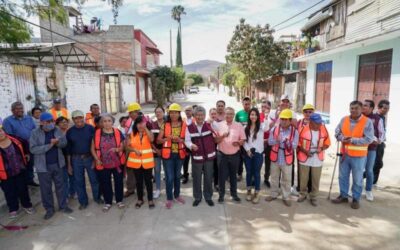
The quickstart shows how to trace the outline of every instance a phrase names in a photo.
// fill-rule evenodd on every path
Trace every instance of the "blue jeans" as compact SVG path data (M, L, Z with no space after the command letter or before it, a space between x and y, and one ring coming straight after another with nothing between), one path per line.
M246 184L247 188L249 188L253 186L254 183L255 189L256 191L260 191L260 182L261 180L260 173L263 162L263 155L259 153L256 152L251 158L246 154L245 159L244 157L245 162L246 172Z
M371 191L374 179L374 168L377 151L375 150L369 150L368 152L365 170L366 176L366 191Z
M99 185L95 171L93 168L93 160L91 157L89 158L71 157L72 164L75 183L75 187L77 192L79 203L82 205L88 205L88 196L86 191L85 170L85 168L88 175L91 186L93 198L95 201L99 199Z
M162 161L161 157L155 157L155 166L154 171L155 177L156 189L159 190L161 189L161 175Z
M363 186L363 175L365 168L365 164L368 157L350 157L347 154L342 162L343 157L340 159L341 161L339 168L339 177L340 195L343 197L348 197L350 172L352 175L353 182L352 185L352 191L353 199L359 201L361 197Z
M64 191L66 200L67 199L70 197L74 196L76 192L75 189L75 185L74 176L68 174L68 169L69 168L65 167L63 169Z
M171 153L171 155L169 159L163 161L164 166L165 170L166 180L166 188L167 200L173 200L173 198L175 198L179 197L180 193L180 181L182 165L183 161L182 160L177 153ZM174 192L172 192L173 190L174 188Z

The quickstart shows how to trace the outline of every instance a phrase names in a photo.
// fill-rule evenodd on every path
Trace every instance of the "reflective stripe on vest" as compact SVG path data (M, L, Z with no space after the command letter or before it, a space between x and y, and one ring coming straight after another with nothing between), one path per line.
M369 118L363 115L361 115L361 117L358 122L357 122L351 131L351 127L350 116L345 117L341 128L341 131L344 137L361 138L364 136L364 130ZM342 152L343 153L349 155L347 156L356 157L363 157L367 156L368 152L368 144L364 145L357 145L349 143L343 143Z
M99 159L101 160L102 159L101 148L100 150L101 139L101 135L102 129L97 129L95 132L94 141L96 154ZM122 137L121 132L119 129L115 128L113 128L114 134L114 138L116 142L116 147L119 148L122 142ZM121 166L122 165L124 165L126 160L126 157L124 152L120 152L118 153L119 157ZM96 169L98 170L102 170L105 168L101 165L96 165Z
M285 163L290 166L293 162L294 156L294 152L293 148L287 148L285 143L284 153L285 159ZM270 158L272 162L277 162L278 158L279 150L284 150L280 148L280 142L276 143L278 144L273 145L271 149ZM290 130L289 142L291 146L294 138L295 131L295 127L291 125L290 127L291 131ZM272 136L274 136L275 140L277 140L280 132L280 126L276 126L273 131Z
M162 150L162 158L165 159L169 159L171 155L171 151L172 143L171 139L168 139L168 140L164 142ZM186 148L183 142L179 142L178 145L178 151L180 159L184 159L186 156ZM170 122L166 122L164 126L164 138L168 137L172 135L172 127ZM183 141L185 138L185 134L186 128L187 126L185 122L181 122L181 126L180 137Z
M6 135L11 141L11 143L16 145L21 155L24 165L28 164L27 163L25 156L25 153L21 142L17 139L11 136L7 135ZM0 180L7 180L8 177L4 162L4 160L1 153L0 154ZM12 144L11 146L13 146Z
M299 147L300 147L308 151L311 149L312 137L312 132L308 124L304 126L303 126L299 134ZM319 131L319 135L317 149L321 149L325 146L329 146L330 144L329 135L327 130L324 124L322 124ZM308 160L308 156L303 152L300 150L298 150L297 155L299 162L304 163ZM324 151L320 150L322 151L318 153L318 157L322 162L324 159Z
M132 132L130 135L130 147L131 147L139 151L140 151L141 155L138 155L134 152L130 152L129 155L127 162L127 167L134 168L138 168L142 167L145 169L153 168L155 165L151 143L146 133L143 134L142 138L140 138L140 133L135 134L134 136Z

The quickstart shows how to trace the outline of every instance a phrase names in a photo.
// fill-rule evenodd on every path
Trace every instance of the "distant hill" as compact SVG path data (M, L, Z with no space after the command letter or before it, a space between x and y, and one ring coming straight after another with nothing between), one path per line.
M198 73L204 76L204 77L208 77L210 75L216 70L219 65L224 64L222 63L217 61L207 60L202 60L186 65L183 66L183 67L187 74L188 73Z

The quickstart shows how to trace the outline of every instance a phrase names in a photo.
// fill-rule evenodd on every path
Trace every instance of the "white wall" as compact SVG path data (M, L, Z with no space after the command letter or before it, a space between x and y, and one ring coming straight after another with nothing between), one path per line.
M122 103L123 107L127 107L128 104L132 102L136 102L136 83L135 76L130 76L122 75L121 77L122 91L121 95L123 99L122 98Z
M0 57L0 118L4 119L11 114L11 104L16 101L17 97L13 72L12 67L10 63L4 61Z
M391 79L389 100L391 104L392 109L388 116L387 139L390 142L394 142L398 143L397 139L400 138L400 117L395 112L394 108L400 106L400 38L396 38L388 41L379 43L372 45L349 50L326 56L320 55L315 59L308 61L307 74L306 99L306 103L310 103L315 104L315 87L316 65L318 63L333 60L331 92L330 121L329 129L332 130L336 127L342 117L349 114L349 103L353 100L355 100L357 95L356 90L357 89L358 59L359 55L387 49L393 49L392 62L392 74Z
M67 67L65 70L64 80L66 88L66 95L67 107L70 112L76 110L80 110L84 112L88 112L90 108L90 105L95 103L100 105L100 77L99 72L81 69L71 67Z
M145 81L143 77L139 77L139 94L140 100L137 101L140 103L144 103L146 101L145 98Z

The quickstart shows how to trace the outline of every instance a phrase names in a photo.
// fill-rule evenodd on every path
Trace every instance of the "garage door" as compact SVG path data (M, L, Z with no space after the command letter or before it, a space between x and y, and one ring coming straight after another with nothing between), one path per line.
M12 64L15 81L17 97L17 100L24 104L25 112L26 112L30 111L35 105L35 94L34 75L33 68L29 66L21 65L13 65Z

